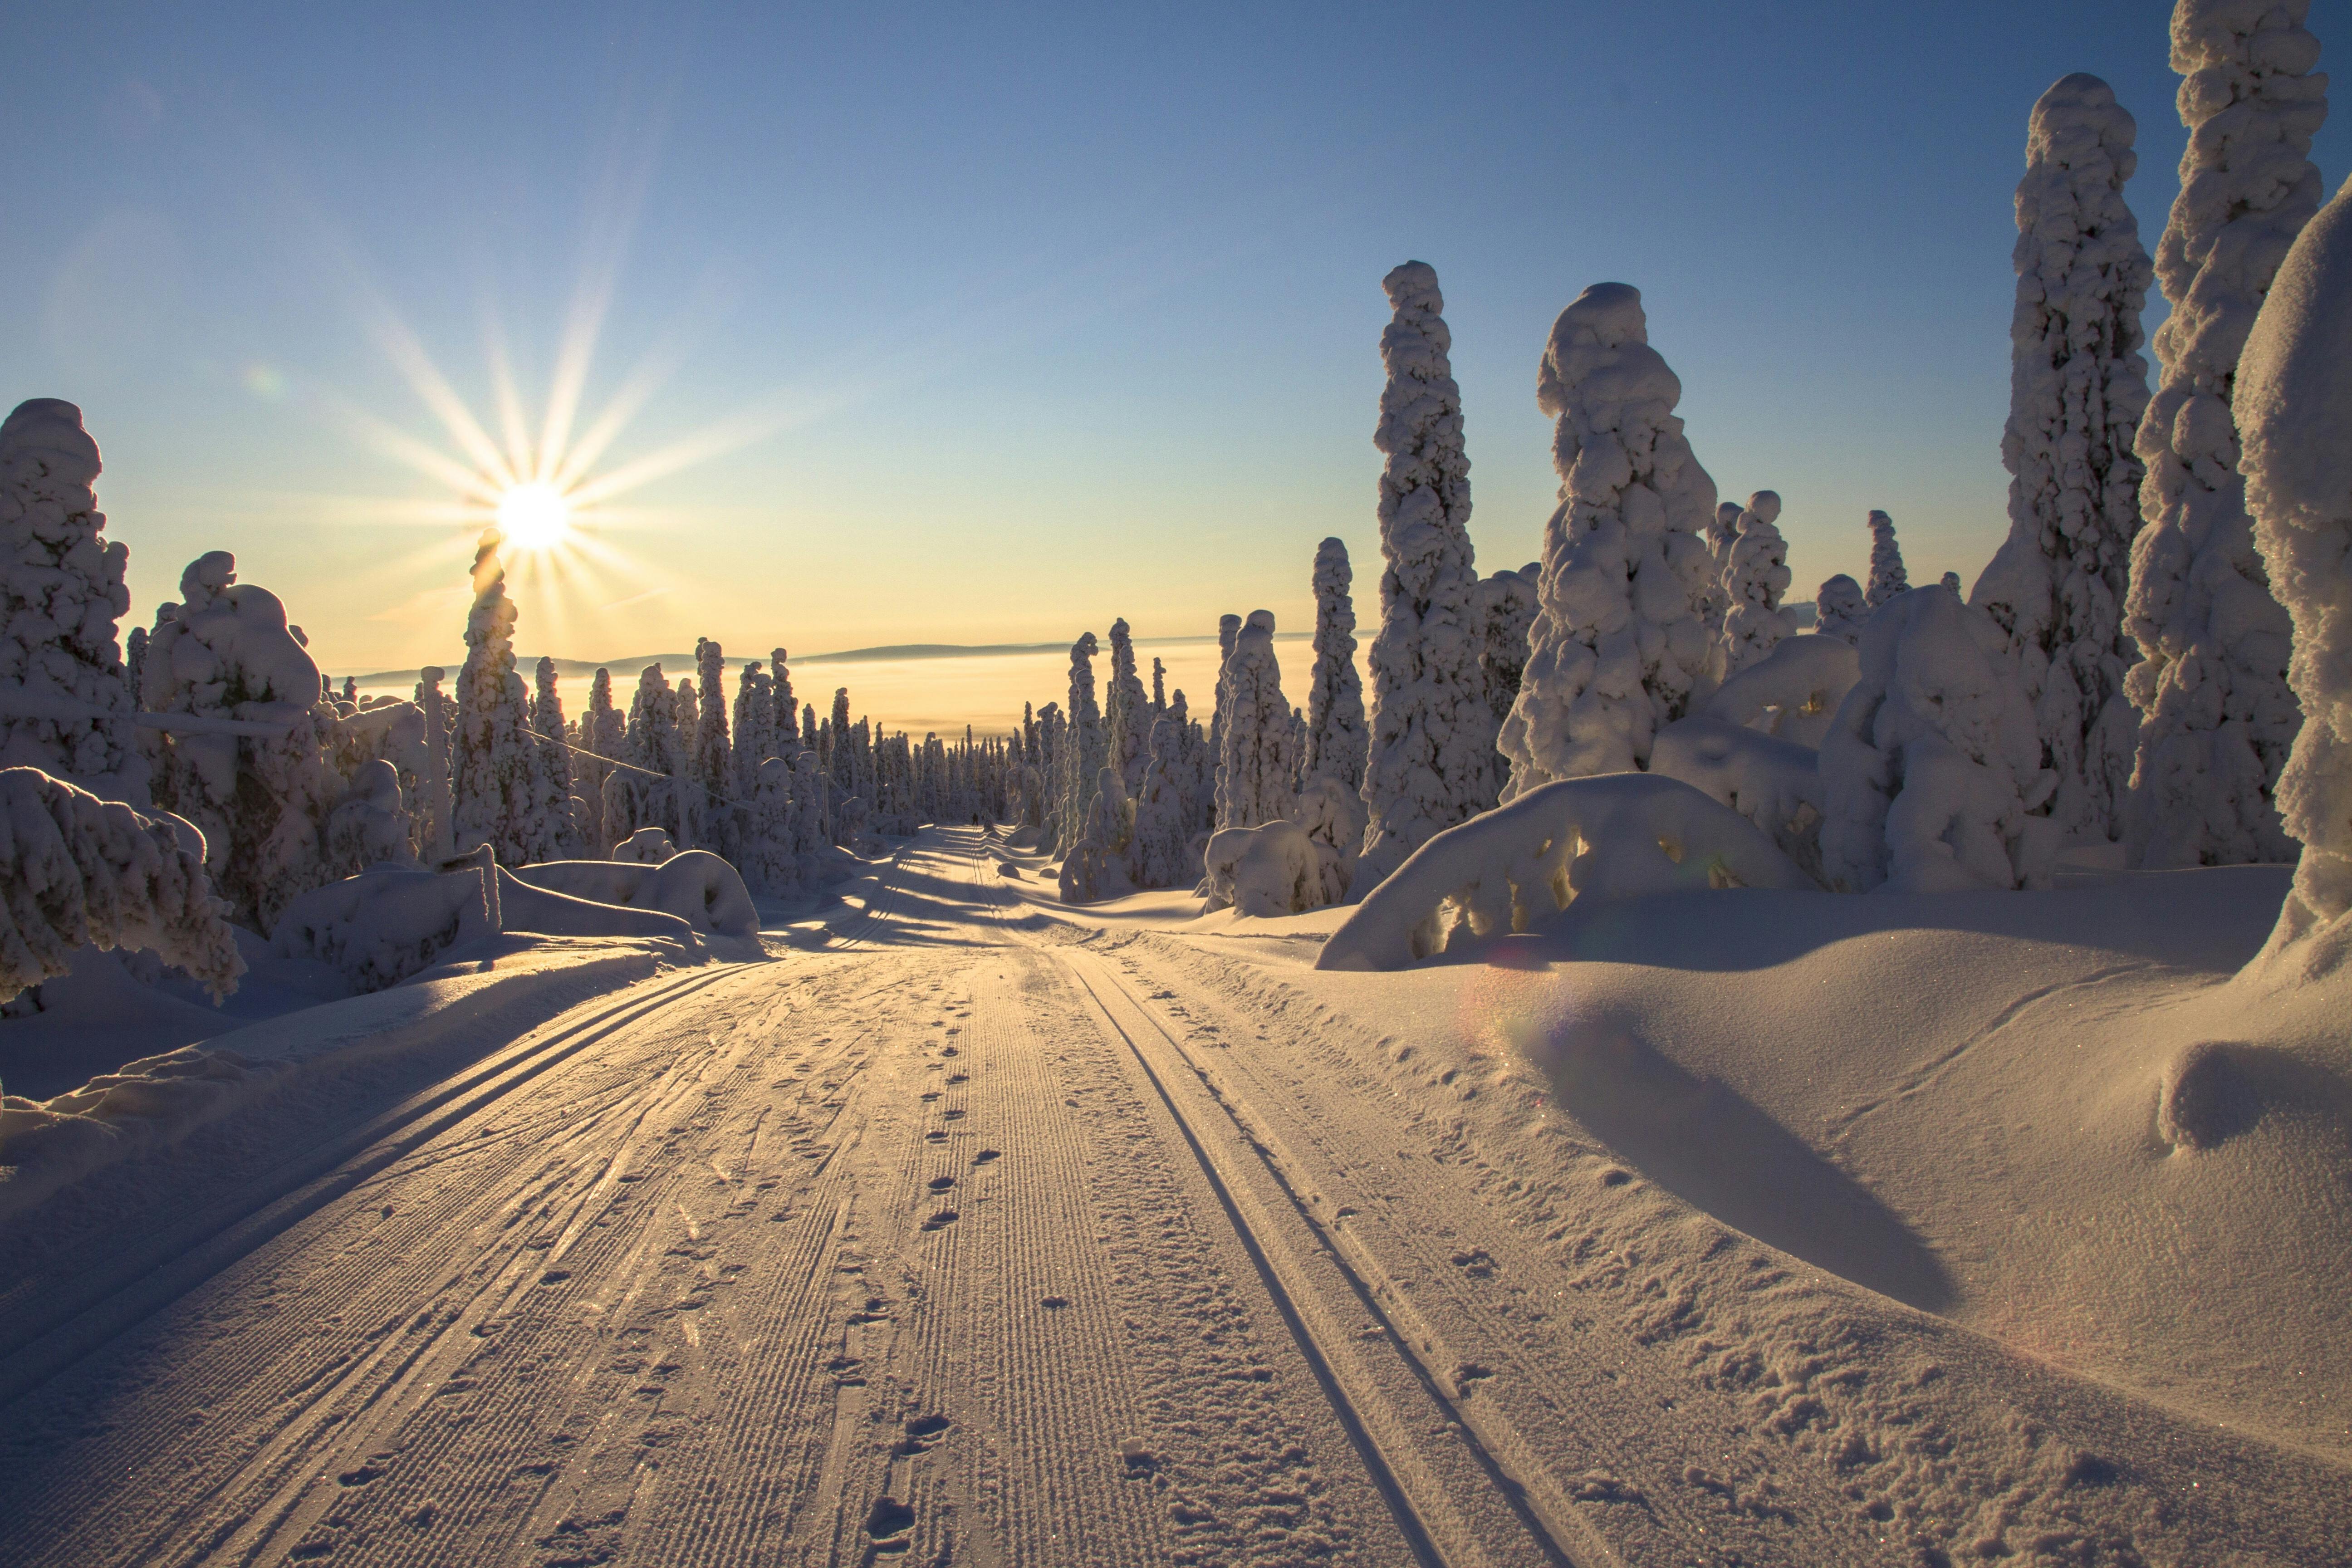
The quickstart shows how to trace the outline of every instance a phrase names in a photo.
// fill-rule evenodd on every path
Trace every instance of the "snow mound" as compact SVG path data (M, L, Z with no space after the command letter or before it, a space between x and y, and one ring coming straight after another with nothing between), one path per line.
M367 993L388 988L433 965L448 949L495 934L500 929L494 888L487 886L481 868L469 864L452 871L382 865L299 895L287 905L271 934L272 950L279 958L321 962L341 973L355 992Z
M679 853L667 831L658 826L639 827L612 848L609 858L617 863L659 865Z
M1586 897L1609 900L1696 887L1811 889L1813 881L1746 818L1686 783L1655 774L1626 773L1562 780L1526 793L1511 803L1434 837L1370 893L1324 944L1318 969L1400 969L1445 950L1465 932L1480 937L1518 931Z
M739 874L726 860L708 851L688 849L653 867L600 860L558 861L522 868L513 875L522 883L593 903L661 911L679 918L697 931L729 937L757 938L759 914Z
M1811 877L1821 876L1820 829L1824 801L1818 752L1808 745L1713 717L1695 715L1661 730L1654 746L1651 772L1689 784L1751 822Z
M0 1220L20 1212L90 1171L159 1142L175 1141L237 1106L284 1070L279 1064L253 1062L233 1051L190 1047L128 1063L118 1071L95 1077L79 1089L43 1101L1 1095L0 1099Z
M1353 859L1328 842L1310 837L1307 828L1297 821L1278 820L1254 827L1223 829L1211 836L1205 858L1208 911L1231 908L1243 916L1264 918L1301 913L1338 902L1346 898Z
M0 1000L68 969L71 951L81 946L146 949L191 974L217 1000L232 990L244 968L222 905L210 892L200 855L184 847L174 826L104 800L32 768L0 768Z

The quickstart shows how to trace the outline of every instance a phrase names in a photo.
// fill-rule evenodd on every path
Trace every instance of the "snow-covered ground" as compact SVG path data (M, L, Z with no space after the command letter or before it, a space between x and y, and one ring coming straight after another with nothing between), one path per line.
M1591 905L1396 973L1314 969L1344 910L1251 921L1170 892L1066 909L1044 862L973 829L932 829L833 910L766 909L768 962L671 967L615 990L608 975L545 1023L490 1009L402 1049L347 1049L167 1145L133 1153L0 1226L14 1268L0 1300L0 1563L1368 1562L1469 1563L2333 1562L2352 1526L2345 1342L2352 1180L2338 996L2284 1003L2230 978L2266 936L2287 885L2284 869L2066 875L2052 892L1919 895L1689 891ZM336 1007L413 1007L454 974L252 1027L292 1058Z

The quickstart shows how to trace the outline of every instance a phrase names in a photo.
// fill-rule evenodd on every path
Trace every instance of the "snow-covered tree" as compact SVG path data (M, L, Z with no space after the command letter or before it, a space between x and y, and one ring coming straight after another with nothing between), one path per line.
M229 901L234 918L258 932L268 931L288 900L331 879L322 839L327 818L344 788L327 754L335 715L323 702L318 669L286 618L282 603L257 585L237 584L233 556L214 551L190 563L180 581L183 602L162 606L144 669L143 709L177 721L157 737L152 784L155 804L195 824L206 837L206 859L215 890Z
M1216 821L1218 828L1252 827L1287 816L1294 802L1297 763L1289 706L1282 695L1279 667L1273 642L1276 621L1271 611L1252 611L1238 637L1225 679L1226 720L1217 778Z
M2233 405L2237 360L2278 266L2323 194L2308 152L2326 114L2326 77L2310 73L2320 46L2302 26L2308 0L2179 0L2172 19L2172 66L2183 77L2178 105L2189 133L2180 166L2181 188L2157 250L2155 274L2173 310L2155 337L2159 382L2139 426L2136 451L2147 467L2138 509L2145 523L2133 543L2126 625L2143 656L2126 680L2141 721L2124 835L2132 864L2149 868L2284 859L2294 854L2272 796L2300 721L2288 678L2290 618L2272 594L2246 508Z
M1165 668L1161 659L1156 656L1152 661L1151 704L1155 721L1158 717L1165 713L1167 706L1165 689Z
M802 837L796 821L794 763L781 757L769 757L760 762L748 800L749 824L737 863L751 891L772 897L788 897L798 891L803 877Z
M1130 629L1124 618L1115 619L1109 630L1110 670L1106 693L1106 724L1108 763L1119 772L1123 790L1130 795L1139 787L1148 759L1148 731L1150 721L1138 671Z
M1307 704L1307 732L1303 767L1307 776L1333 778L1352 793L1361 791L1369 742L1360 677L1355 662L1357 646L1351 594L1352 570L1344 542L1334 536L1321 542L1314 563L1313 587L1317 606L1313 645L1315 658Z
M1737 501L1719 501L1704 531L1710 558L1707 571L1708 587L1705 607L1705 620L1710 641L1720 644L1725 618L1730 605L1725 585L1731 568L1733 553L1738 538L1738 521L1744 509Z
M1192 830L1184 795L1185 782L1182 773L1181 721L1164 715L1153 723L1150 758L1142 785L1134 801L1129 854L1130 878L1138 888L1160 889L1190 886L1198 880L1198 869L1189 853Z
M422 816L417 832L425 858L436 861L455 854L452 806L450 791L452 739L455 730L454 704L440 687L447 673L441 666L421 668L415 700L424 717L425 732L425 769L420 776L420 796L414 805Z
M1736 535L1721 583L1724 604L1722 675L1726 678L1761 660L1781 638L1798 630L1793 617L1780 606L1792 575L1786 563L1786 542L1776 524L1782 506L1776 491L1763 490L1752 493L1736 519Z
M559 691L554 660L542 655L534 669L534 692L530 710L530 726L541 752L547 781L558 807L558 828L551 858L574 858L580 852L583 836L575 810L571 745Z
M1864 595L1866 607L1874 610L1909 588L1907 574L1890 514L1874 509L1868 513L1867 523L1872 538L1869 577Z
M774 733L780 754L786 754L796 744L804 743L810 737L801 731L785 648L779 647L771 651L770 678L773 688L774 717Z
M759 790L760 767L763 761L781 753L774 730L776 710L770 679L758 660L747 661L740 673L733 713L730 795L745 802L753 800Z
M586 854L600 858L615 839L607 835L604 818L604 786L625 746L625 721L613 702L610 669L599 667L593 677L588 708L578 721L579 743L573 756L575 802L582 815L581 826Z
M1561 503L1547 525L1538 613L1521 688L1498 743L1513 763L1508 792L1514 798L1553 780L1646 767L1653 736L1707 693L1713 659L1705 617L1709 554L1703 531L1716 509L1715 483L1694 457L1675 408L1682 391L1678 379L1649 344L1638 289L1604 282L1587 289L1556 321L1540 368L1538 405L1557 419L1553 463L1561 479Z
M0 688L10 695L0 713L0 766L31 766L103 795L143 805L148 802L148 764L135 731L136 689L127 681L116 630L131 602L125 582L127 547L104 538L105 516L97 510L93 485L101 467L98 447L83 428L79 408L61 400L41 398L21 403L0 426Z
M1221 754L1223 714L1224 673L1230 663L1242 624L1242 616L1227 613L1219 618L1219 658L1217 679L1213 690L1213 705L1208 734L1212 768L1214 755Z
M1534 623L1539 608L1540 562L1531 562L1519 570L1499 570L1480 582L1478 602L1483 635L1480 662L1486 700L1496 719L1497 736L1517 698L1529 652ZM1494 781L1489 801L1499 801L1509 782L1510 762L1498 746L1489 753Z
M2285 828L2303 846L2294 878L2272 941L2271 953L2293 952L2293 979L2341 966L2352 948L2352 184L2347 184L2302 232L2278 271L2236 369L2234 405L2242 437L2246 494L2269 582L2292 619L2291 679L2305 719L2275 791Z
M713 799L723 800L731 797L732 756L727 703L725 700L723 651L718 642L709 639L698 639L698 689L702 697L695 739L695 770L697 780Z
M630 765L614 768L604 784L605 836L614 845L625 840L640 829L656 826L674 837L678 826L677 775L684 763L685 750L677 726L674 695L658 663L644 667L629 711L619 760Z
M1070 649L1067 730L1058 763L1060 776L1056 799L1059 835L1056 848L1065 853L1085 837L1089 809L1107 755L1107 742L1097 700L1092 660L1099 647L1092 632L1085 632Z
M2060 834L2042 810L2057 785L2056 776L2041 766L2042 749L2029 704L1995 623L1939 585L1906 592L1874 614L1860 642L1861 679L1842 701L1819 754L1823 817L1818 835L1824 879L1842 890L1927 892L2045 885Z
M411 819L405 808L398 773L393 762L380 757L368 760L355 769L343 799L329 816L325 836L325 853L331 875L336 879L354 875L377 864L415 865Z
M70 968L73 949L87 946L147 950L194 977L216 1000L231 991L246 967L226 918L226 906L211 894L201 858L183 846L173 828L33 768L0 768L0 1002Z
M1381 587L1381 620L1369 653L1372 689L1371 732L1363 790L1369 822L1362 858L1367 883L1383 878L1428 838L1485 808L1491 801L1496 721L1485 696L1474 551L1467 531L1471 498L1459 388L1449 368L1451 339L1434 269L1416 260L1393 268L1382 281L1394 312L1380 345L1387 374L1373 444L1385 457L1377 505L1384 566Z
M2143 469L2131 447L2147 400L2140 319L2151 269L2122 191L2136 166L2134 121L2102 79L2079 73L2061 79L2036 101L2030 124L2026 171L2018 189L2011 409L2001 447L2011 479L2008 537L1979 580L1971 602L2000 625L2036 716L2047 762L2061 780L2051 815L2065 831L2101 841L2112 838L2131 770L2137 719L2122 687L2137 651L2121 623Z
M458 679L452 775L453 823L457 854L488 844L501 865L515 867L560 858L568 801L557 794L541 750L531 735L525 687L515 668L512 637L518 612L506 590L499 530L489 529L480 538L473 570L474 600L466 629L467 656Z
M1870 612L1860 584L1848 574L1839 574L1823 582L1817 594L1815 632L1843 639L1852 646L1859 646L1862 627Z

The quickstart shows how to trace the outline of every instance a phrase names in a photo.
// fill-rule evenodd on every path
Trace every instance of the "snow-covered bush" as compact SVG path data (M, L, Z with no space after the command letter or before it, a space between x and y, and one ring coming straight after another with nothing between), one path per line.
M1977 583L1971 602L2000 626L2035 713L2047 763L2060 779L2050 814L2064 831L2101 842L2112 838L2130 773L2137 720L2122 690L2126 668L2137 655L2121 623L2143 468L2131 447L2147 400L2140 317L2151 270L2122 191L2136 166L2134 121L2102 79L2079 73L2061 79L2033 106L2024 175L2016 194L2018 283L2012 326L2011 403L2001 449L2011 475L2008 537Z
M119 622L129 607L125 544L106 540L92 486L101 468L98 447L82 426L79 408L62 400L40 398L21 403L0 426L0 766L31 766L138 805L147 805L147 763L134 732L135 690L127 681L116 635Z
M1713 658L1705 617L1709 555L1701 531L1717 507L1714 483L1692 454L1675 408L1681 384L1646 340L1646 322L1636 289L1605 282L1589 288L1557 319L1538 378L1538 406L1557 419L1553 463L1561 479L1560 504L1547 525L1538 616L1519 694L1498 742L1513 764L1508 793L1515 796L1560 778L1645 767L1654 734L1705 697Z
M522 868L514 873L517 879L538 888L597 903L657 910L682 918L698 931L730 937L757 937L760 917L739 873L724 859L707 851L688 849L653 865L601 860L556 861Z
M1279 666L1274 646L1275 616L1263 608L1250 613L1227 665L1222 709L1225 721L1217 779L1216 820L1220 828L1251 827L1288 816L1294 800L1297 763L1290 709L1281 691Z
M356 993L369 993L394 985L431 966L450 948L499 932L494 886L485 882L497 868L460 863L453 869L409 868L385 862L358 875L314 888L289 902L271 932L271 948L278 957L321 963L338 971Z
M1701 711L1711 719L1754 729L1807 747L1817 747L1826 734L1845 695L1861 678L1857 647L1833 636L1801 635L1782 640L1764 659L1734 676L1706 700Z
M1091 903L1131 890L1126 869L1130 848L1132 811L1115 768L1107 764L1098 771L1097 785L1089 799L1087 817L1079 839L1066 852L1059 874L1058 891L1065 903Z
M268 931L289 899L331 878L322 842L326 819L345 788L330 763L330 738L339 720L322 699L321 678L275 595L256 585L237 583L233 555L213 551L192 562L181 578L182 603L163 605L143 668L142 708L167 721L153 736L153 801L194 824L205 834L214 889L228 901L234 918L257 931Z
M667 832L657 826L648 826L638 829L613 847L607 858L619 863L653 865L665 862L679 852Z
M217 1000L234 989L245 969L222 905L208 888L203 859L168 822L154 820L32 768L0 768L0 1001L69 969L74 948L146 950L190 973Z
M1369 654L1372 689L1371 733L1363 791L1369 816L1364 874L1372 880L1390 872L1432 835L1484 809L1492 796L1495 719L1486 700L1475 558L1467 530L1471 501L1459 389L1450 369L1451 339L1434 269L1416 260L1395 268L1382 281L1394 312L1380 346L1387 374L1374 445L1385 455L1377 503L1382 549L1381 621ZM1218 826L1249 826L1228 819L1220 810Z
M1349 885L1335 849L1327 843L1311 838L1297 822L1279 819L1253 827L1222 829L1209 838L1204 858L1207 910L1232 907L1242 916L1266 918L1303 912L1343 901Z
M553 858L562 852L569 819L568 791L558 794L543 749L531 731L526 688L515 668L512 636L518 612L506 591L497 529L482 534L471 574L474 598L466 630L467 656L458 678L451 785L455 849L459 855L488 843L503 865L514 866Z
M1756 887L1802 890L1813 886L1804 873L1743 816L1681 781L1654 773L1622 773L1563 780L1523 793L1506 805L1436 837L1365 897L1325 943L1316 967L1327 970L1394 970L1444 951L1457 938L1518 931L1584 898L1607 900L1696 888Z
M1654 739L1650 772L1689 784L1748 819L1810 877L1821 879L1819 834L1823 801L1819 755L1813 746L1708 715L1693 715L1666 727Z
M1823 822L1820 831L1824 881L1841 890L1934 891L2045 886L2060 834L2042 811L2057 784L2056 775L2044 769L2032 713L1993 621L1941 586L1909 591L1876 612L1859 649L1861 679L1845 696L1821 749Z
M1356 665L1355 615L1351 598L1352 571L1345 543L1335 536L1320 542L1314 563L1312 586L1316 601L1316 621L1312 642L1315 657L1307 705L1307 732L1303 767L1304 776L1335 779L1349 791L1361 792L1370 739L1360 677Z
M1779 642L1798 630L1793 616L1780 606L1792 575L1786 563L1786 542L1776 524L1782 504L1776 491L1763 490L1753 493L1736 521L1736 533L1721 584L1726 608L1722 631L1724 674L1735 674L1769 654Z
M352 779L343 799L329 816L326 836L326 858L331 869L340 876L352 875L378 864L415 865L411 818L404 808L398 773L392 762L377 757L362 764Z
M1815 633L1844 641L1851 646L1859 644L1862 625L1870 611L1860 584L1849 575L1839 574L1823 582L1817 594Z
M1891 516L1884 510L1869 510L1866 521L1872 538L1870 570L1864 597L1866 607L1874 611L1909 588L1907 574Z
M2347 186L2303 230L2277 274L2237 368L2236 389L2248 500L2270 582L2291 617L2294 639L2290 674L2305 719L2279 782L2277 798L2286 829L2304 847L2270 951L2290 951L2303 973L2337 967L2352 948L2352 186Z
M2178 103L2189 134L2177 196L2154 260L2157 279L2173 310L2154 338L2160 375L2138 431L2136 451L2147 467L2138 508L2145 522L2133 542L2126 625L2143 656L2126 679L2141 722L2124 836L2131 863L2148 868L2287 859L2294 853L2274 807L2273 792L2300 721L2288 679L2289 616L2272 594L2247 512L2232 397L2239 356L2279 265L2324 193L2308 152L2326 114L2326 77L2309 74L2320 47L2302 25L2308 0L2180 0L2172 17L2172 66L2183 78Z

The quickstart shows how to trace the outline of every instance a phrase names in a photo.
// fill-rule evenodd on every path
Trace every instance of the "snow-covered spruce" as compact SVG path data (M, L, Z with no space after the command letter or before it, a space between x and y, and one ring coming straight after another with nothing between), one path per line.
M775 711L771 683L759 660L747 661L740 672L730 734L730 797L750 802L758 795L760 768L763 761L780 754L773 726Z
M1868 624L1860 648L1861 679L1845 696L1820 751L1823 819L1820 831L1823 879L1839 890L1918 892L2045 886L2061 834L2042 811L2057 784L2055 774L2044 769L2032 711L2005 651L2002 632L1990 618L1940 585L1910 591L1880 608Z
M1776 523L1782 506L1777 491L1762 490L1751 494L1735 522L1735 537L1721 582L1724 604L1722 674L1733 675L1764 658L1781 639L1796 632L1795 618L1780 606L1792 576L1786 563L1787 545Z
M1858 645L1862 626L1870 612L1861 586L1848 574L1839 574L1822 583L1817 594L1815 632L1845 641L1850 646Z
M1739 517L1744 510L1737 501L1720 500L1704 531L1709 556L1707 577L1708 584L1704 615L1710 641L1719 644L1729 600L1725 587L1738 540Z
M1820 745L1846 694L1857 682L1861 674L1856 646L1838 637L1802 633L1781 641L1771 653L1728 679L1708 698L1699 710L1710 719L1756 730L1812 748Z
M796 819L793 763L782 757L768 757L759 763L749 797L749 826L737 864L751 890L769 897L789 897L799 890L804 874L801 856L803 847Z
M1148 732L1151 719L1138 670L1130 628L1123 617L1115 619L1109 630L1110 668L1105 696L1107 753L1110 765L1119 773L1123 794L1131 795L1139 785L1148 757Z
M580 854L585 837L581 818L583 810L575 796L572 758L572 749L561 699L554 660L543 655L535 666L533 695L530 710L530 728L541 753L546 780L559 808L555 848L559 858L572 858Z
M2286 831L2303 845L2298 868L2265 957L2291 956L2293 976L2338 968L2352 948L2352 184L2348 184L2301 233L2277 274L2237 368L2236 389L2248 501L2270 583L2292 619L2293 648L2290 677L2305 719L2279 782L2276 797Z
M1516 702L1529 654L1531 636L1539 604L1540 562L1532 562L1517 571L1500 570L1481 581L1478 591L1479 619L1483 629L1480 664L1487 704L1496 720L1497 735ZM1498 745L1488 756L1494 775L1493 799L1499 800L1508 783L1510 763Z
M2300 721L2287 678L2290 636L2287 613L2273 596L2247 513L2233 403L2238 358L2280 262L2323 195L2309 147L2326 115L2326 77L2309 74L2319 45L2302 26L2308 0L2179 0L2172 19L2172 66L2182 77L2178 106L2189 132L2180 168L2181 187L2157 249L2155 275L2173 310L2154 338L2160 375L2138 430L2136 451L2147 467L2138 508L2145 523L2133 543L2126 626L2143 656L2126 681L2141 720L2124 835L2131 864L2149 868L2288 859L2294 849L2280 823L2273 795Z
M1891 515L1883 510L1870 510L1865 521L1872 538L1869 575L1864 597L1866 606L1874 611L1909 588L1907 574Z
M1141 786L1134 801L1129 858L1130 880L1140 889L1160 889L1190 886L1199 879L1199 868L1190 863L1189 847L1192 832L1183 773L1181 720L1164 716L1153 722L1148 763Z
M1706 696L1713 658L1705 619L1709 553L1702 531L1716 508L1715 484L1693 455L1674 409L1682 391L1677 378L1648 342L1639 292L1628 285L1604 282L1587 289L1557 320L1539 369L1538 406L1557 419L1554 452L1562 500L1547 526L1538 611L1520 691L1498 742L1513 764L1508 794L1515 796L1559 779L1646 767L1653 735Z
M1131 835L1131 807L1116 768L1107 764L1098 770L1096 787L1089 796L1083 831L1066 855L1059 873L1058 891L1065 903L1090 903L1133 890L1127 875Z
M0 426L0 766L31 766L110 797L146 805L148 765L133 727L136 689L127 679L116 637L119 622L129 608L125 545L106 540L92 486L101 468L98 446L83 428L79 408L62 400L41 398L21 403Z
M1370 881L1384 876L1433 835L1483 810L1492 801L1495 718L1486 700L1476 598L1478 583L1467 526L1472 502L1459 389L1450 369L1451 340L1434 269L1416 260L1395 268L1382 281L1394 313L1380 346L1387 374L1374 444L1385 456L1377 504L1384 566L1381 585L1381 620L1369 655L1372 686L1371 734L1363 788L1369 820L1362 873Z
M674 837L678 824L674 775L681 765L683 750L677 731L673 694L658 663L644 667L628 711L619 761L630 765L613 768L604 783L605 837L615 846L645 827L658 827Z
M774 733L780 754L789 753L794 746L806 742L811 738L802 732L794 705L795 700L785 647L772 648L770 663L770 679L772 685L774 710Z
M1217 772L1216 820L1218 830L1255 826L1289 816L1294 800L1297 768L1290 709L1281 691L1279 665L1274 647L1275 617L1269 610L1252 611L1238 637L1225 675L1223 748Z
M143 672L142 708L174 721L169 729L152 732L154 803L194 824L204 833L214 890L228 901L234 919L257 931L268 931L289 899L331 879L322 839L327 818L345 787L329 762L329 738L337 718L323 700L318 668L287 621L282 603L258 585L237 584L234 556L212 551L188 565L181 579L182 602L162 606Z
M1055 799L1059 835L1056 848L1065 854L1085 837L1087 815L1107 755L1107 741L1097 703L1092 661L1099 647L1092 632L1085 632L1071 645L1067 725L1057 763L1060 775Z
M73 949L85 946L146 950L191 974L216 999L232 991L245 968L221 902L212 895L201 858L182 844L174 828L30 767L0 768L0 1001L69 969Z
M450 783L455 718L454 704L440 685L446 676L443 667L430 666L420 668L415 700L424 717L425 734L425 769L420 780L421 793L411 807L421 816L418 834L426 859L439 860L454 854L454 831Z
M2024 175L2018 188L2011 407L2001 450L2011 475L2008 536L1977 583L1971 601L2002 627L2035 714L2047 763L2060 778L2051 814L2064 832L2095 841L2112 840L2129 780L2137 720L2122 686L2137 651L2121 626L2143 469L2131 447L2147 400L2140 316L2152 272L2123 191L2136 166L2135 122L2099 78L2078 73L2059 79L2033 106Z
M1307 703L1307 732L1303 767L1305 776L1332 778L1351 792L1361 792L1370 740L1360 676L1356 665L1355 616L1351 597L1352 572L1345 542L1333 536L1321 542L1315 558L1312 584L1317 606L1312 645L1315 656Z
M472 574L474 598L466 630L467 656L458 679L451 786L455 850L461 855L487 843L501 864L512 867L558 858L563 844L568 800L557 795L542 750L531 733L525 689L515 668L512 637L517 616L498 551L502 536L491 528L479 540Z
M325 837L326 857L331 874L338 878L355 875L379 864L415 865L411 820L404 806L398 773L392 762L377 757L363 763L354 772L343 798L329 816Z
M1621 773L1561 781L1523 793L1508 804L1433 838L1363 899L1324 944L1315 966L1323 970L1394 970L1443 952L1458 940L1522 931L1580 899L1611 900L1679 889L1741 886L1803 890L1812 886L1802 871L1741 816L1686 784L1659 774Z

